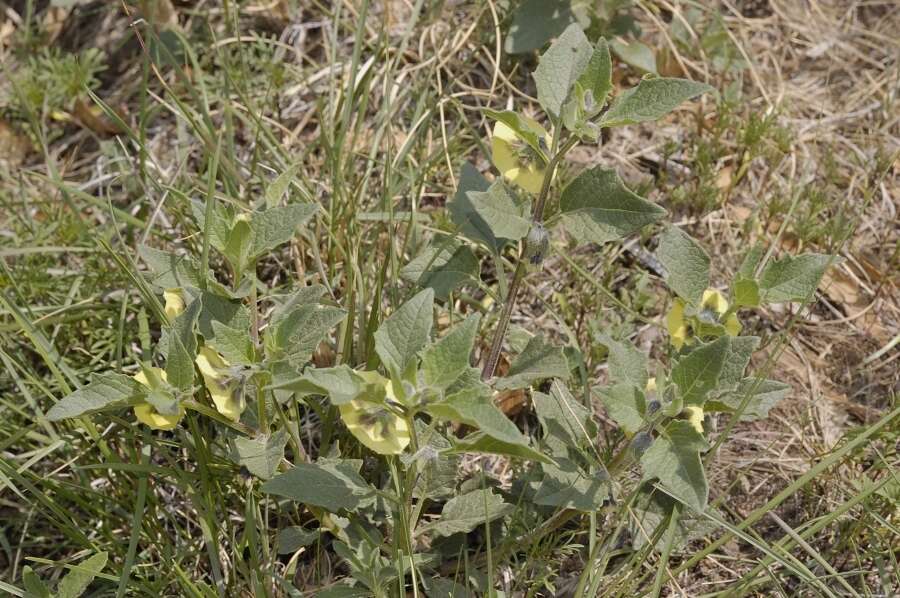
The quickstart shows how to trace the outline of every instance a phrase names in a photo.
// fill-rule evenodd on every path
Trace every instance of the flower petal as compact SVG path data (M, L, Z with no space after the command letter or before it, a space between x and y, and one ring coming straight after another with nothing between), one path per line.
M710 288L703 292L701 307L711 309L720 315L724 314L728 310L729 304L722 293L715 289Z
M410 441L410 433L406 421L402 418L378 404L359 400L354 400L338 406L341 417L350 432L364 445L376 453L384 455L402 453Z
M175 318L183 312L185 307L185 303L180 288L165 289L163 295L165 303L164 311L169 318Z
M703 422L704 416L703 407L696 405L690 405L684 408L683 413L687 415L687 420L698 433L703 434Z
M670 342L676 349L680 349L684 345L687 338L687 326L684 317L684 302L680 299L676 298L666 317L667 329L670 335Z
M217 411L232 421L238 421L241 415L246 408L246 400L239 387L239 382L227 382L227 377L223 372L229 365L219 353L209 346L203 346L199 350L195 361L202 375L204 382Z
M153 429L162 430L170 430L174 429L185 415L185 408L179 404L179 412L175 415L164 415L157 412L151 404L143 403L134 406L134 412L138 420L142 423Z

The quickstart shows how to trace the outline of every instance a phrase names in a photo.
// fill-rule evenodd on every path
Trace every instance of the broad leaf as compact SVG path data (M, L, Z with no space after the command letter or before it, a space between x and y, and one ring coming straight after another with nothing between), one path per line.
M689 304L698 305L704 291L709 286L710 266L710 258L704 249L692 238L677 227L671 225L661 235L657 252L658 258L667 271L666 282L671 289Z
M672 368L671 377L685 406L692 405L698 405L702 406L708 394L718 386L724 364L730 353L731 337L724 336L712 342L702 345L680 358Z
M205 202L198 200L191 200L191 206L192 212L200 230L208 232L211 246L220 252L225 250L229 235L233 224L234 216L233 210L224 203L216 201L213 206L212 215L208 230L205 223L205 216L206 206Z
M565 385L556 379L552 384L550 395L538 392L534 393L532 399L543 433L543 441L550 449L554 456L566 456L569 449L576 450L580 447L587 447L592 444L596 431L596 426L591 417L591 413L577 401Z
M519 54L541 48L546 42L565 31L566 27L575 21L575 16L572 11L571 0L525 0L514 12L509 31L504 44L504 51L509 54Z
M321 507L331 512L342 510L352 511L371 501L375 491L359 474L356 467L349 461L329 461L322 463L298 463L291 469L264 483L260 489L264 492L288 498L306 504Z
M531 338L522 353L515 357L506 376L498 379L494 382L494 387L501 390L527 387L534 381L553 377L565 379L569 377L569 368L568 363L561 348L548 343L540 335Z
M250 223L252 231L252 237L250 253L251 257L258 257L293 238L297 227L305 223L319 211L319 205L311 203L299 203L270 209L253 214Z
M643 424L646 408L645 404L646 400L643 392L629 382L621 382L610 387L598 389L601 400L609 415L627 434L634 434L639 431Z
M444 504L441 513L440 519L433 523L420 527L420 532L429 532L435 536L447 536L457 533L468 533L479 527L504 516L512 511L514 507L504 502L502 497L494 494L492 490L488 489L478 490L452 498Z
M328 397L332 404L337 405L348 403L358 396L364 389L366 381L347 365L343 364L332 368L308 368L301 377L278 381L270 387L274 390L290 390L300 395L320 394Z
M610 381L615 382L628 382L640 389L645 388L648 378L648 356L631 344L618 342L607 335L600 335L597 340L608 348L608 366Z
M181 390L187 390L192 387L194 379L194 363L197 353L196 325L202 306L202 300L197 298L187 306L184 312L177 316L168 330L168 349L166 357L166 371L168 383Z
M288 167L269 184L265 191L264 197L265 201L265 208L270 209L276 207L290 187L292 181L303 164L299 162Z
M214 321L232 329L242 330L249 338L249 330L251 322L249 312L240 301L208 292L202 292L201 296L202 308L198 318L198 330L207 342L215 340L215 332L212 325Z
M601 507L609 494L610 482L603 477L586 473L571 460L557 458L557 465L545 464L541 466L544 477L539 485L533 498L535 504L572 509L588 512L596 511Z
M469 192L486 192L490 187L490 182L486 179L469 163L465 162L462 166L459 179L458 189L452 200L448 205L453 222L458 226L463 235L472 240L483 244L496 254L508 240L496 238L487 222L478 214L469 197Z
M425 383L434 388L445 389L458 379L470 366L471 354L480 321L480 314L472 314L463 322L457 325L440 340L430 345L423 351L421 368Z
M656 56L651 48L641 42L635 41L626 44L614 39L610 45L615 54L626 63L643 71L648 73L657 74Z
M235 447L238 461L252 474L264 480L270 479L277 473L278 467L284 456L284 449L287 442L287 431L282 428L272 434L262 434L254 438L249 438L241 436L235 438Z
M757 307L760 303L760 292L758 282L752 279L738 278L733 285L733 297L735 306L740 307Z
M433 322L433 313L434 292L430 289L425 289L404 304L381 324L375 334L375 349L383 364L399 377L405 373L409 365L416 359L416 355L428 342Z
M241 217L236 220L228 236L224 250L222 252L234 271L236 277L240 278L244 272L251 266L251 258L256 257L251 254L252 250L253 236L251 225L248 220Z
M419 419L415 423L419 446L419 450L413 454L405 453L399 457L406 467L415 462L417 466L417 476L413 492L413 496L420 499L441 499L455 494L455 482L459 468L460 458L456 455L448 454L453 444L432 426L427 425Z
M22 581L28 598L51 598L52 594L46 585L34 572L32 568L26 565L22 570Z
M564 189L560 201L560 211L566 230L582 243L596 243L600 244L622 238L663 217L667 213L664 209L644 199L627 189L618 174L613 169L605 169L599 166L583 172Z
M754 377L749 377L742 380L737 389L718 398L713 406L718 410L736 411L749 393L750 396L747 405L741 416L741 421L750 421L767 417L770 409L790 394L792 386L782 382L771 380L759 380Z
M565 30L542 56L534 74L539 102L549 114L558 119L575 83L587 68L593 53L593 48L578 24L571 24Z
M110 408L121 407L143 399L147 392L147 388L132 377L112 372L94 375L90 383L60 400L47 413L48 420L54 421L86 415Z
M760 276L759 284L762 300L772 303L790 301L805 302L810 300L822 277L829 266L837 264L840 260L836 256L821 254L806 254L795 257L788 256L767 264Z
M480 262L470 248L451 238L444 238L436 241L400 270L400 274L402 278L423 288L432 288L438 299L447 300L450 293L459 287L468 283L476 283L480 276Z
M290 526L279 530L276 542L278 554L289 554L294 553L301 548L312 544L318 540L320 536L319 530L308 530L300 526Z
M297 366L307 362L320 343L335 326L345 318L347 312L337 307L314 304L305 304L280 317L266 341L266 349L271 358L285 358Z
M206 343L212 346L222 355L225 360L231 364L248 365L255 362L255 350L247 329L238 329L232 328L218 321L212 321L211 326L214 332L214 342Z
M632 509L633 513L629 522L632 540L631 546L636 550L643 548L650 540L659 526L667 521L667 517L678 502L660 490L649 484L642 490ZM672 549L677 551L691 540L700 538L717 530L719 526L714 522L690 510L681 509L678 517ZM656 544L657 550L663 550L666 543L666 538L664 534Z
M448 453L452 454L479 453L499 455L536 461L544 463L553 463L553 460L526 444L507 442L498 439L484 432L476 432L462 439L453 439L453 447Z
M749 363L753 353L759 344L759 337L749 336L732 337L729 348L724 361L716 388L717 393L734 390L743 379L745 370Z
M498 179L484 192L472 191L468 193L468 199L473 209L488 227L494 237L512 240L518 240L525 236L531 228L531 223L521 206L517 205L512 196L502 181Z
M612 80L612 67L609 47L605 39L601 38L594 49L590 60L586 68L574 85L570 94L563 107L562 118L564 126L583 138L594 140L600 135L600 128L595 124L588 121L601 112L613 87Z
M700 512L706 508L708 501L708 485L699 452L708 450L708 444L701 434L696 431L689 422L681 420L673 420L667 426L663 435L657 438L650 447L642 456L640 460L644 472L643 479L657 478L665 488L695 511Z
M647 76L635 87L624 92L617 96L607 111L601 118L599 124L603 127L618 126L656 120L673 110L683 102L714 89L703 83L677 78L664 78Z
M96 575L100 573L106 565L108 558L107 552L100 552L78 563L77 569L71 569L59 583L57 587L56 598L77 598L82 595L94 579Z

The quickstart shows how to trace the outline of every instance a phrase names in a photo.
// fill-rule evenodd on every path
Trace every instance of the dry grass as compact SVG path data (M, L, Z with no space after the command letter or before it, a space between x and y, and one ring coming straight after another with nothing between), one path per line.
M894 1L723 0L720 7L730 36L752 63L744 74L743 99L725 116L709 98L693 113L683 112L656 125L618 130L600 147L577 151L575 165L613 164L633 187L643 187L711 250L716 283L729 281L744 251L757 239L773 243L777 251L814 250L839 253L845 259L819 291L816 303L801 314L783 353L768 345L775 363L769 377L790 382L795 392L765 420L740 425L711 468L712 494L725 499L719 507L739 520L790 484L852 429L875 421L895 406L900 383L900 103L900 9ZM536 106L528 65L503 57L495 32L502 25L496 2L446 3L418 23L401 50L413 2L374 2L363 34L368 52L359 57L367 78L365 106L346 115L350 126L338 127L343 114L323 111L325 97L340 92L351 68L356 2L341 3L345 28L333 39L331 15L315 2L246 4L234 21L212 2L176 2L172 19L198 40L216 34L202 67L215 74L246 60L255 79L236 83L226 103L217 88L208 116L218 124L232 118L238 128L233 156L243 184L233 192L249 197L286 164L301 162L304 193L354 205L359 212L395 205L397 210L417 209L439 221L463 159L490 170L482 144L489 128L481 107ZM130 123L137 122L146 100L160 109L146 133L146 162L137 168L134 156L117 150L113 124L106 116L71 113L63 122L48 120L44 149L22 113L11 110L11 89L0 82L8 110L0 112L0 233L18 229L17 219L35 215L10 209L41 196L71 202L52 179L98 199L92 207L75 198L77 209L98 226L108 222L107 201L147 224L139 236L184 246L180 217L164 211L172 187L199 194L205 149L170 103L184 82L170 74L151 84L154 96L141 97L142 48L129 29L130 16L94 2L77 9L48 9L38 1L35 28L48 44L73 52L98 45L106 51L108 68L99 75L98 95ZM591 347L596 329L623 324L607 302L559 256L553 256L542 273L530 274L515 322L564 338L563 323L576 333L580 347ZM341 212L331 236L322 230L324 266L312 252L296 248L263 268L272 284L293 275L313 279L326 269L346 294L353 285L348 255L328 254L330 246L373 252L362 259L361 275L377 270L385 256L404 256L400 232L356 221L352 230L339 229L352 215ZM826 514L855 494L872 454L865 454L783 503L774 514L795 529ZM668 36L668 22L688 7L688 1L636 2L647 44L672 51L674 70L721 87L733 79L713 71L707 57L679 51ZM640 249L654 248L649 237L627 247L572 251L572 258L623 299L643 271ZM717 590L756 566L756 554L745 545L733 542L676 579L685 596ZM25 2L0 2L0 51L5 76L22 68ZM83 254L72 253L52 258L58 271L86 271L84 300L107 304L121 280L90 273L103 267ZM837 559L863 553L875 530L835 525L814 537L813 548ZM57 335L72 342L68 353L86 372L93 364L90 331L108 320L88 315ZM746 328L770 340L795 320L790 305L757 311L745 321ZM659 342L658 319L666 305L653 298L630 323L645 348ZM347 179L334 178L327 138L339 129L355 155L341 158ZM756 151L748 152L744 138L749 122L769 117L772 123ZM11 233L0 244L8 269L25 268L11 253L21 241ZM774 518L765 518L755 530L770 542L786 533ZM61 230L58 237L36 234L29 243L64 245L77 234ZM23 511L4 488L0 512L12 518ZM43 303L42 284L28 283L21 290L35 306ZM3 571L18 567L23 556L15 550L0 553ZM713 206L692 200L701 184L715 189ZM275 41L274 58L255 48L259 35ZM505 461L491 459L488 466L507 479L512 475ZM714 153L701 165L702 151L718 125ZM882 457L897 467L897 447L882 443ZM29 530L4 525L13 547ZM0 451L13 462L21 451L4 441ZM871 562L834 563L839 570L872 567ZM664 285L652 278L649 294L664 297ZM271 139L262 139L252 124L258 117ZM395 178L385 179L386 162L397 168ZM603 380L604 365L595 361L593 374ZM14 393L11 380L0 378L4 392ZM677 204L670 199L678 188L685 194ZM45 472L68 466L48 461ZM65 307L82 300L76 290ZM485 265L485 284L496 283ZM479 460L466 465L471 469L487 467ZM626 82L639 75L623 68Z

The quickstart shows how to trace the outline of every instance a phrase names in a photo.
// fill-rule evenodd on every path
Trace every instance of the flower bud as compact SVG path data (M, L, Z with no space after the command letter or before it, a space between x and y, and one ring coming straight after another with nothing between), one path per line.
M631 442L631 448L636 456L639 457L648 449L652 442L652 437L646 432L640 430L633 438Z
M529 232L526 239L525 256L531 264L540 264L543 260L549 247L549 235L545 227L540 223L534 223Z

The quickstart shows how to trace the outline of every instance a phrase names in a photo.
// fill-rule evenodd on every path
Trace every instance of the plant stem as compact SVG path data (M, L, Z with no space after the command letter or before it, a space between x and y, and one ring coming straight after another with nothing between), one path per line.
M515 271L509 286L507 296L491 345L489 354L482 371L482 380L487 380L493 377L499 359L502 346L511 316L516 303L518 292L525 273L527 260L525 256L527 249L527 240L520 250ZM557 151L561 134L562 127L559 123L555 128L550 151L553 155L548 164L544 177L541 190L532 213L532 225L543 224L543 213L549 191L557 165L564 156L577 142L577 137L570 138L562 148Z

